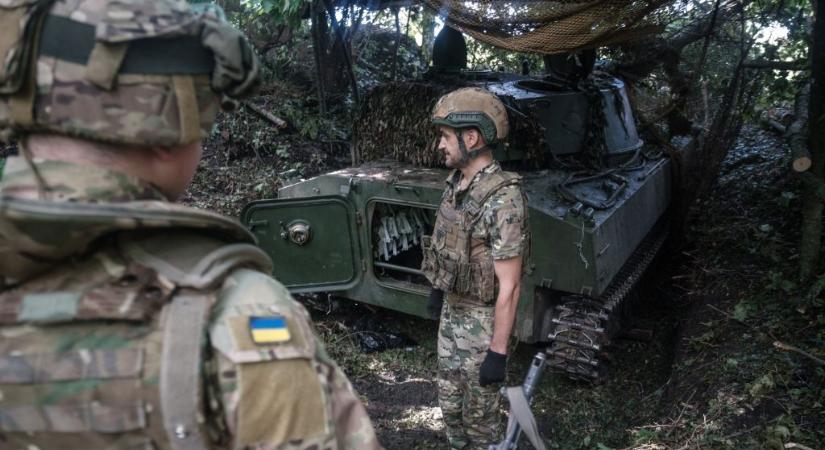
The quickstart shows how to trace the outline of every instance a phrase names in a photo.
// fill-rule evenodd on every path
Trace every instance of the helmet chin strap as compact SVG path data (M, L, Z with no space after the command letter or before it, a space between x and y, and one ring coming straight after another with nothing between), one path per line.
M461 128L455 129L455 133L458 143L458 147L460 151L461 155L461 159L457 162L456 168L462 168L467 166L471 161L473 159L477 157L484 151L490 149L486 145L477 149L469 151L467 149L463 139L463 132Z

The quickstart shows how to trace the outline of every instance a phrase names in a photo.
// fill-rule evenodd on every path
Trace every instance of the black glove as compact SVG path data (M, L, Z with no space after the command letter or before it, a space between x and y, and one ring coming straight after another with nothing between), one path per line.
M430 318L435 319L439 319L443 303L444 291L437 289L433 288L430 293L428 302L427 307L427 311Z
M479 382L480 386L484 387L494 383L502 383L505 379L507 355L498 353L489 349L488 349L486 357L480 367L479 376Z

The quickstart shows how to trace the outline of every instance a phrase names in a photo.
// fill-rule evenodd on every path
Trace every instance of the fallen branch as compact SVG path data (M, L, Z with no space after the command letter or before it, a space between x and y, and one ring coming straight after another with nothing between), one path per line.
M243 102L243 105L247 107L251 110L270 122L275 125L276 128L280 129L284 129L288 127L288 123L284 120L267 111L259 106L249 102Z
M801 444L791 442L784 444L784 448L789 449L795 448L803 450L814 450L814 449Z
M763 118L760 122L764 128L770 131L774 131L783 136L786 132L786 126L777 121L773 119L767 118Z
M794 346L784 343L780 341L774 341L773 344L774 347L782 351L787 351L796 353L806 357L812 360L820 365L825 366L825 360L824 360Z
M767 69L778 70L799 71L808 69L808 61L806 60L785 61L763 60L754 60L752 61L746 61L743 65L743 67L751 69Z

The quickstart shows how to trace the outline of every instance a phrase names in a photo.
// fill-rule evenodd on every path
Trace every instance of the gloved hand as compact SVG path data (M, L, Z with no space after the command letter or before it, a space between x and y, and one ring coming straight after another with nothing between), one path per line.
M479 382L480 386L484 387L494 383L502 383L505 379L507 354L501 354L488 349L486 356L480 367L479 376Z
M429 300L427 306L427 311L431 319L439 319L443 303L444 291L437 289L433 288L430 293Z

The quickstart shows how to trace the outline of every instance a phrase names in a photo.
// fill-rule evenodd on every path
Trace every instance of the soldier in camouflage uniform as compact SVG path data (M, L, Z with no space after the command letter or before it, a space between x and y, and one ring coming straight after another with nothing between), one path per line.
M219 104L228 105L251 91L258 79L258 61L241 34L211 14L194 14L184 2L172 0L0 0L0 128L17 138L21 156L7 159L0 184L0 448L33 450L154 449L380 449L366 412L348 380L326 353L312 329L306 311L292 300L285 288L268 276L272 261L254 245L254 237L233 219L169 203L185 190L201 157L201 140L210 133Z
M508 131L507 115L503 105L493 94L478 88L463 88L443 96L434 108L433 121L440 129L439 149L445 152L446 165L454 169L449 176L432 235L425 239L423 271L433 286L428 308L433 316L440 314L438 345L438 394L451 449L485 449L501 437L503 431L498 384L504 381L509 343L519 297L522 266L529 243L526 207L519 176L502 170L492 156L491 147L505 138Z

